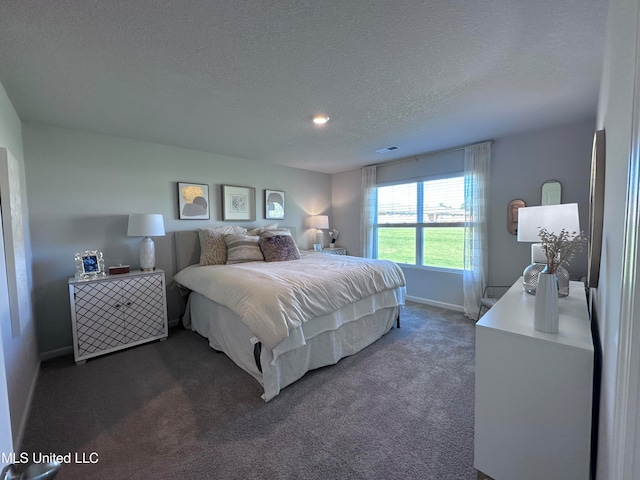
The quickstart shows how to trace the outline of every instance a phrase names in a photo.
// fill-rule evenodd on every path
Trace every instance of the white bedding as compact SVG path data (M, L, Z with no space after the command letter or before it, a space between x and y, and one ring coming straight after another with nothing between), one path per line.
M256 338L267 349L272 350L308 320L337 311L346 306L377 293L392 290L403 289L405 285L404 275L395 263L382 260L373 260L347 256L313 254L304 256L299 260L280 262L253 262L231 265L218 265L208 266L192 265L178 272L173 278L176 282L228 308L238 316ZM297 347L305 344L305 338L293 339Z
M282 389L304 376L307 371L336 363L342 358L356 353L377 340L390 330L400 314L399 305L404 304L404 287L391 291L381 292L347 306L342 309L306 322L273 350L262 348L260 355L261 372L256 364L254 353L254 338L245 324L239 320L238 316L225 307L216 303L197 293L190 294L187 310L190 320L189 328L208 338L210 346L216 350L225 352L231 360L257 380L264 388L263 400L268 401L278 395ZM296 347L298 338L304 338L305 344L301 347Z

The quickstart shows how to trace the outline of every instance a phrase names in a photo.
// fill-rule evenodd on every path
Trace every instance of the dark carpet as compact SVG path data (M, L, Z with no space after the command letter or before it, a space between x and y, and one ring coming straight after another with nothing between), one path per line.
M169 339L90 360L77 367L69 357L43 363L21 452L66 455L57 479L439 479L474 479L473 454L475 323L459 313L410 302L401 313L402 325L356 355L343 359L336 365L315 370L281 392L279 396L266 404L260 397L262 390L254 379L234 365L224 354L215 353L200 335L181 329L171 329Z

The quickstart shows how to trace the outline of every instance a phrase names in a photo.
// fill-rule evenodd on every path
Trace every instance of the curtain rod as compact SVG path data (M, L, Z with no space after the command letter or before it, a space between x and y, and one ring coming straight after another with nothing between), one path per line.
M467 147L480 144L487 143L493 144L496 140L485 140L487 141L476 142L472 144L463 145L446 149L439 150L435 151L403 158L386 162L382 162L374 164L366 165L362 168L374 166L376 167L379 166L388 165L410 161L414 160L418 161L423 158L452 152L465 149Z

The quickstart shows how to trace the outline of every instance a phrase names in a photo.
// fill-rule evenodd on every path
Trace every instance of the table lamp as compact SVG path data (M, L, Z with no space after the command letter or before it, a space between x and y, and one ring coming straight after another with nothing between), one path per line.
M523 207L518 210L518 223L517 242L536 242L531 244L531 264L524 269L523 276L523 287L526 292L535 295L539 275L546 266L547 260L539 236L540 229L544 228L551 233L559 234L562 229L579 234L580 230L578 208L577 203L529 207ZM556 273L558 280L559 296L569 296L569 272L560 265Z
M321 245L321 248L324 244L324 234L322 229L329 229L328 215L315 215L310 217L309 218L309 228L317 228L316 237L316 242L314 243Z
M140 243L140 267L142 271L151 271L155 269L155 246L153 240L149 237L156 236L164 236L165 232L163 218L163 214L131 214L129 218L127 236L140 236L144 237Z

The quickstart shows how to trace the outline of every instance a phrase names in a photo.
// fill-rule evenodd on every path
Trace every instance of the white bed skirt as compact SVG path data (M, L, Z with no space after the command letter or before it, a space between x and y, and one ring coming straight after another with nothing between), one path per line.
M261 348L261 373L254 360L254 346L258 341L236 314L227 308L214 302L195 292L190 293L184 324L209 340L209 344L213 349L224 352L235 363L255 378L264 388L263 400L268 401L278 395L281 389L301 378L307 371L336 363L342 358L356 353L377 340L390 330L400 313L400 305L404 304L406 289L402 288L381 292L359 301L330 314L315 318L305 323L272 350Z

